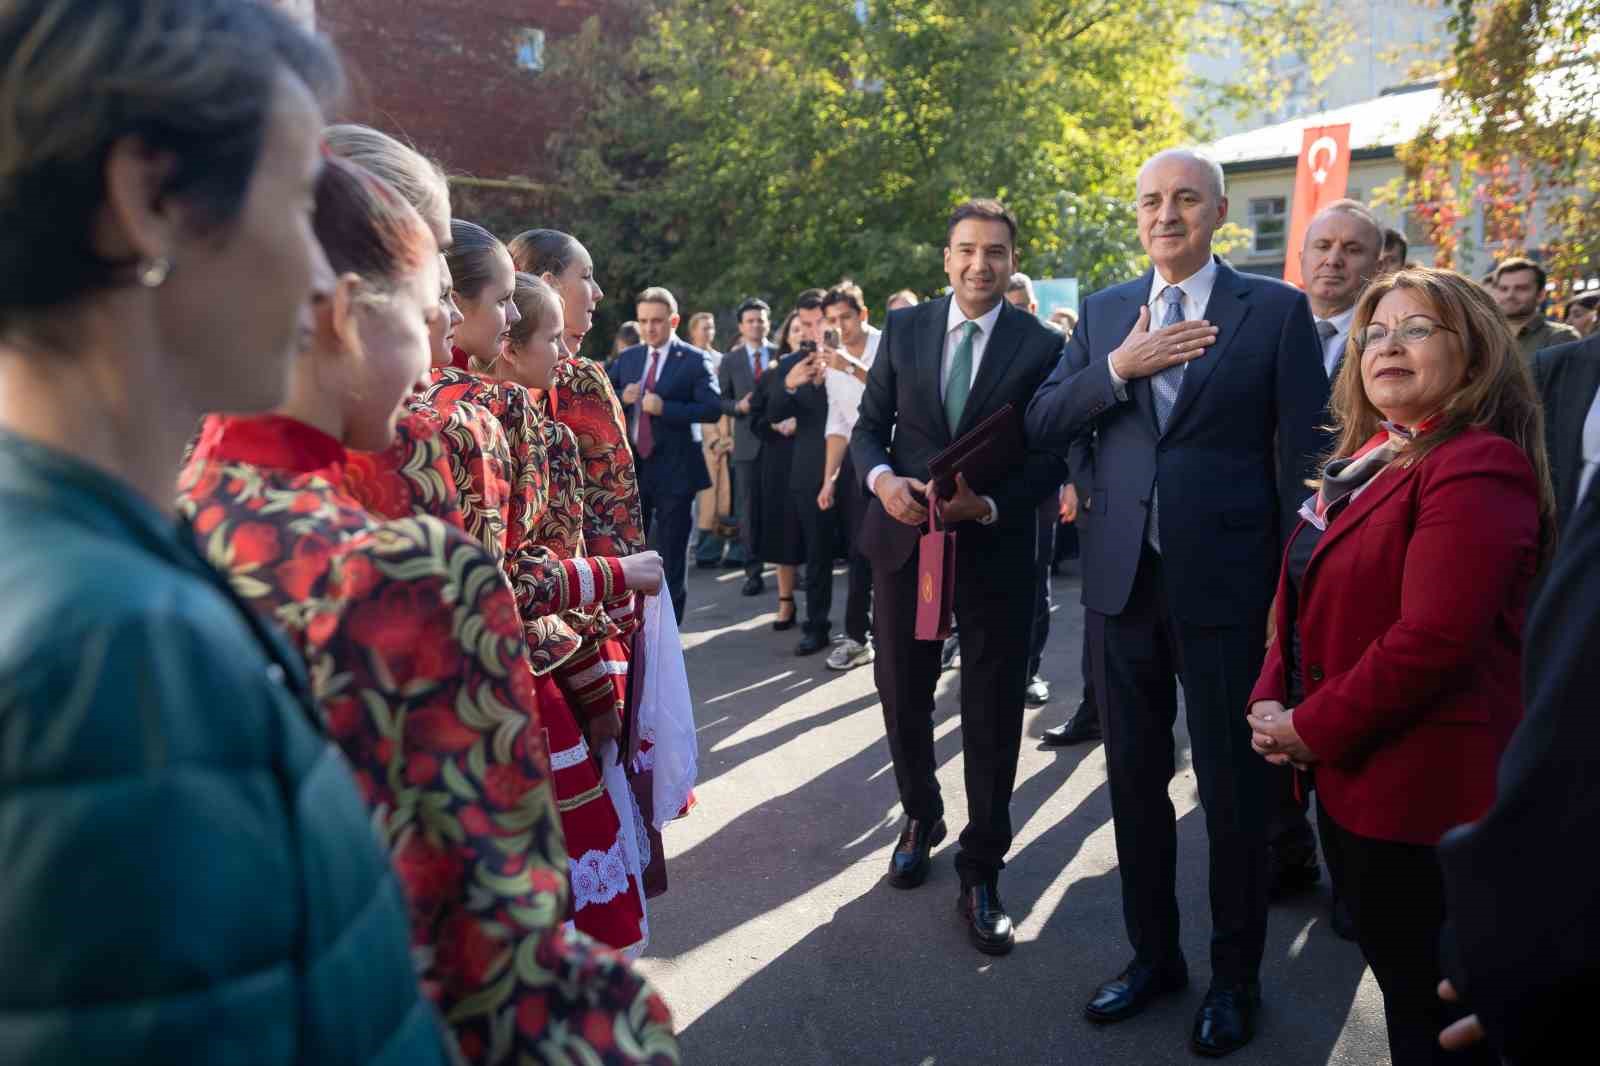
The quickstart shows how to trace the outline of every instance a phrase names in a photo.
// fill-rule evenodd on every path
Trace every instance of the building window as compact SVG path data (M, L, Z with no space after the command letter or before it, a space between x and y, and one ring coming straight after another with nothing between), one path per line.
M543 71L545 66L545 31L537 28L525 28L518 31L515 38L515 49L516 65L520 70L536 73Z
M1251 198L1248 210L1249 224L1254 234L1253 251L1258 254L1283 253L1286 247L1287 197Z

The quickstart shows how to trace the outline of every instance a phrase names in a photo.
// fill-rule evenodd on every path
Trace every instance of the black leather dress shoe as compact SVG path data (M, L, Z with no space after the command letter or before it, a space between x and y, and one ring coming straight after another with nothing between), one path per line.
M945 839L947 830L944 820L940 818L931 823L909 817L891 858L888 881L891 886L902 889L914 888L923 883L929 873L931 849Z
M830 643L826 634L820 634L814 631L806 633L796 647L795 652L796 656L808 656L816 653L830 646Z
M1007 955L1014 946L1013 924L999 897L996 882L987 881L965 886L958 900L958 913L967 924L970 938L979 951L991 955Z
M1299 847L1269 847L1268 878L1268 900L1275 903L1314 889L1320 880L1321 873L1314 845L1309 848Z
M1164 969L1134 961L1118 977L1102 985L1085 1008L1085 1016L1092 1022L1107 1024L1123 1021L1139 1013L1160 997L1179 991L1188 985L1187 968L1181 967Z
M1207 1057L1222 1057L1245 1046L1253 1038L1255 1018L1260 1006L1259 985L1214 985L1208 992L1196 1017L1192 1039L1192 1048L1197 1054Z
M750 575L746 579L741 589L741 595L748 597L759 595L764 592L765 586L763 578L759 575Z
M1042 738L1046 746L1068 746L1102 739L1102 733L1098 716L1094 708L1085 702L1081 702L1070 719L1062 725L1045 731Z

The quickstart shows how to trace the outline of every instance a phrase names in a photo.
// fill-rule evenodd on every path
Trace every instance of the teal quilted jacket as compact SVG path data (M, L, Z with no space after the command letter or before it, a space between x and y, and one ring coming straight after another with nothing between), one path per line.
M114 480L62 455L0 432L0 1059L6 1063L439 1064L440 1032L431 1007L420 997L409 956L404 903L341 758L321 734L306 700L303 668L289 647L232 599L226 583L201 562L178 527Z

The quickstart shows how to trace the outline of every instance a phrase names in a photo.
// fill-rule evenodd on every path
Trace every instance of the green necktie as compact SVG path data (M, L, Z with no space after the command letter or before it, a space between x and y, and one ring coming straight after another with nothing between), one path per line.
M963 323L963 334L954 351L944 398L944 404L951 433L955 433L961 421L971 388L972 371L973 339L980 327L973 320Z

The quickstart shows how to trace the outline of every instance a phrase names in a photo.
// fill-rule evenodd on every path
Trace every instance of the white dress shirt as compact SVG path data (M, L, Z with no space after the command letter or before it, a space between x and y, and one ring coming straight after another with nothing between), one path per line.
M1590 484L1600 466L1600 389L1596 393L1592 401L1582 428L1582 464L1575 503L1581 503Z
M1336 331L1324 345L1323 358L1324 368L1331 381L1347 345L1355 312L1355 304L1345 310L1326 319L1316 318L1315 322L1327 321L1335 327Z
M1183 280L1172 282L1164 279L1159 269L1154 271L1147 305L1150 309L1149 332L1155 332L1162 328L1167 305L1162 295L1170 285L1175 285L1184 293L1181 305L1185 321L1202 320L1213 290L1218 271L1216 257L1211 257L1201 269ZM1115 394L1119 401L1127 401L1126 382L1108 365Z
M853 375L830 367L826 372L824 385L828 401L828 412L825 435L849 438L859 415L859 407L865 391L865 384ZM867 339L861 361L870 369L875 359L882 332L867 325L866 329Z
M957 300L952 296L950 300L940 370L941 400L946 393L950 381L952 360L965 324L969 321L976 323L979 329L973 334L969 385L976 380L987 345L1001 314L1003 299L979 318L969 319L961 309ZM885 473L893 472L888 465L880 465L869 472L865 482L869 492L874 492L877 480ZM987 519L979 519L980 524L989 525L998 520L998 509L992 497L981 496L990 509Z

